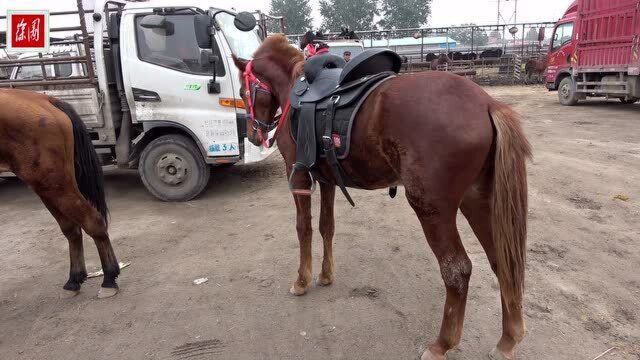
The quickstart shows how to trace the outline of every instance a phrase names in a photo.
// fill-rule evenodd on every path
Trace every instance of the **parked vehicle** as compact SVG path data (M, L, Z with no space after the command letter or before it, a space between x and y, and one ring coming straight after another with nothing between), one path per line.
M79 77L86 76L85 64L77 63L51 63L46 65L36 64L31 65L27 64L14 67L9 78L13 80L33 80L44 79L43 68L47 77L59 79L74 77ZM64 46L52 46L48 54L43 54L43 58L55 58L73 56L81 56L81 51L79 45L68 45ZM18 55L18 60L31 59L36 59L40 58L40 53L26 53Z
M587 97L597 97L616 98L625 103L633 103L640 100L640 0L577 0L571 5L555 27L554 33L547 60L548 64L545 77L546 87L550 90L557 90L560 103L564 105L575 105L578 101Z
M55 54L26 54L15 60L0 60L0 67L15 67L10 80L0 80L0 87L23 87L49 94L72 104L89 129L95 146L105 165L114 164L121 168L137 168L145 186L156 197L165 201L187 201L199 195L208 183L212 166L262 161L275 150L256 147L246 140L246 118L244 105L240 96L240 83L231 57L232 53L244 58L250 58L261 42L265 29L241 31L234 24L237 13L212 7L218 2L191 0L156 0L145 2L131 2L98 0L91 18L95 36L88 33L83 9L79 6L80 34L60 43L79 50ZM211 26L204 28L211 40L206 47L196 39L203 16L211 20Z

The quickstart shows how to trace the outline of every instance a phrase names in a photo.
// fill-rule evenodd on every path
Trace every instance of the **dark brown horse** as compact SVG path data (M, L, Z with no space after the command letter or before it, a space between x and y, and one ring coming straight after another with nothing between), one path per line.
M525 65L525 71L526 77L524 82L529 83L535 82L536 83L543 82L543 76L547 66L547 57L539 59L530 59Z
M437 258L446 290L443 320L439 335L423 354L422 359L445 359L445 353L460 342L472 264L462 244L456 225L457 210L461 209L486 252L490 265L498 277L502 296L503 334L491 356L496 359L513 359L515 346L523 339L525 331L522 308L524 283L527 219L527 186L526 161L530 154L530 146L522 131L518 117L510 108L495 101L478 86L465 78L441 72L425 72L400 76L385 82L370 94L357 116L353 129L350 156L340 163L346 173L361 189L377 189L404 184L409 203L420 220L428 243ZM288 112L290 88L303 69L302 55L290 46L282 35L266 39L256 53L249 67L247 60L235 59L245 84L241 93L248 105L250 96L255 99L247 109L258 122L249 119L247 126L248 138L258 146L266 129L273 127L274 117L279 107ZM311 232L311 197L297 194L294 198L297 214L296 228L300 245L300 261L297 278L290 290L295 295L303 295L312 285ZM335 183L321 183L321 208L319 229L324 242L324 257L318 281L319 285L330 285L334 280L334 263L332 249L334 230L334 205ZM275 137L289 175L296 160L296 144L291 136L290 123L285 116ZM319 170L325 179L335 179L325 160L320 160ZM262 84L255 94L257 80Z
M444 70L443 68L448 65L452 63L452 61L447 54L440 54L437 58L431 61L431 65L430 66L431 70L435 71L438 70Z
M11 171L36 192L58 223L69 243L70 261L70 274L64 289L76 293L87 276L84 258L82 229L95 240L104 273L104 280L98 294L101 298L116 295L118 288L115 280L119 274L119 267L108 234L107 219L108 211L104 193L102 168L84 123L69 104L45 95L28 91L8 89L0 89L0 172Z

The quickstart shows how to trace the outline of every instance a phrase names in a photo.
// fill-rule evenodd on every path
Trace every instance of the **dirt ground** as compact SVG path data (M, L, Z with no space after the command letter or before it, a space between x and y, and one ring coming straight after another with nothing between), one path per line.
M114 299L97 300L100 279L89 279L78 296L68 299L59 297L68 272L67 242L38 198L17 180L3 181L0 188L0 359L418 359L427 341L436 338L445 294L436 262L425 241L418 222L400 190L398 198L390 200L385 191L352 191L357 205L354 209L338 195L335 244L336 282L330 288L313 288L305 297L292 297L288 290L296 275L298 251L292 202L284 176L284 167L279 154L260 164L217 170L204 197L186 204L158 203L145 190L135 172L111 171L107 173L108 197L112 215L110 231L119 260L131 262L118 279L122 290ZM519 348L519 359L592 359L609 348L616 347L601 359L640 359L640 110L640 106L592 101L574 108L560 107L554 94L536 86L487 88L497 98L516 107L524 116L526 131L534 146L535 158L530 167L530 225L526 304L527 336ZM484 359L500 337L500 298L483 252L462 216L458 225L474 266L462 344L448 356L451 360ZM316 202L314 222L314 274L319 272L322 246L317 229L318 208ZM100 264L91 240L85 242L89 272ZM194 286L193 279L208 276L209 282Z

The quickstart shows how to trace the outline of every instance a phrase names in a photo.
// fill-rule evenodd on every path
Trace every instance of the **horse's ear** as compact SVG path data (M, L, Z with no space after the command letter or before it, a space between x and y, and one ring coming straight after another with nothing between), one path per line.
M242 72L244 72L249 61L241 58L239 58L234 54L232 54L232 58L237 68Z

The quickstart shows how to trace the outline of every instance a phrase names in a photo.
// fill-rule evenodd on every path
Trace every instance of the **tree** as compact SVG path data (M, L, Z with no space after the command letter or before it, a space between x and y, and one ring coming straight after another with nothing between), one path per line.
M374 17L378 15L377 0L320 0L320 12L323 18L323 28L329 31L339 31L341 27L348 27L353 30L369 30L375 28Z
M431 12L431 0L381 0L381 9L383 17L379 24L386 29L398 29L415 28L423 26L427 24L428 17Z
M472 30L475 24L463 24L464 27L460 28L454 28L449 30L449 37L465 45L484 46L489 42L489 38L487 34L484 30L476 28Z
M270 14L274 16L283 16L285 23L285 30L287 34L301 34L312 28L311 5L309 4L310 0L271 0L270 7Z

